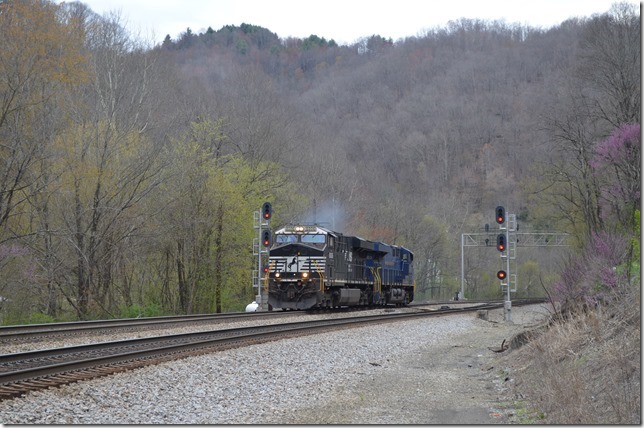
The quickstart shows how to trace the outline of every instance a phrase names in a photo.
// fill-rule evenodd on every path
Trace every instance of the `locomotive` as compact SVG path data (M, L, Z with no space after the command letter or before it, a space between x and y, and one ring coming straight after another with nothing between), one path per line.
M331 308L361 306L372 307L387 305L405 305L413 301L415 285L413 281L413 253L404 247L374 242L355 236L344 235L316 225L291 225L275 231L273 243L269 251L269 262L263 285L267 289L269 308L294 309L305 310L319 308Z

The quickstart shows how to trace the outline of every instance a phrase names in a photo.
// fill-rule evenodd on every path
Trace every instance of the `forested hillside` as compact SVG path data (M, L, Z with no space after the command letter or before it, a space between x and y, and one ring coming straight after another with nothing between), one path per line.
M118 15L97 16L81 2L0 1L0 251L0 290L2 323L241 310L256 294L251 287L253 214L267 200L274 204L273 228L299 221L317 222L337 231L407 247L415 253L417 300L450 298L460 288L461 234L492 227L495 206L502 205L516 215L521 230L569 232L569 248L527 249L518 256L519 295L551 295L562 302L587 301L619 286L639 283L641 58L639 9L627 4L616 4L602 15L566 21L550 29L538 29L516 24L462 19L414 37L394 41L370 34L352 46L341 46L319 34L303 39L283 39L268 29L249 24L233 25L195 35L189 28L176 40L146 41L127 34ZM467 297L502 297L496 274L500 257L491 247L465 253L465 282ZM573 273L590 257L596 257L596 278Z

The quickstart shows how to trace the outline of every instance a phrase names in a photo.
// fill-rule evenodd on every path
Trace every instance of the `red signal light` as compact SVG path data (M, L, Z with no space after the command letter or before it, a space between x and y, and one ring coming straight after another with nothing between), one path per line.
M503 270L501 270L497 272L497 277L499 280L503 280L506 279L507 275L505 271Z

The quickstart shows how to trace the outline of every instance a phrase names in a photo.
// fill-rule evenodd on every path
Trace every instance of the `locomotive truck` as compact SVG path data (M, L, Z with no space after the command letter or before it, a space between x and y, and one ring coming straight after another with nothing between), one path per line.
M289 225L276 231L269 253L269 263L265 270L263 285L267 289L269 308L286 310L364 306L371 307L390 305L405 305L414 300L413 253L405 247L370 241L356 236L344 235L317 225Z

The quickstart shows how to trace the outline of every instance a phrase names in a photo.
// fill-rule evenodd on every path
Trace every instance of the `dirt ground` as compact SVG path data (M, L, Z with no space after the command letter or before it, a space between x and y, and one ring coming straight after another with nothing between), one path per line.
M488 312L488 320L478 318L474 320L474 328L465 333L449 335L449 339L439 344L421 348L416 354L409 355L404 359L382 365L378 376L365 375L363 382L343 386L334 396L332 401L296 414L287 423L310 424L504 424L516 422L517 410L507 387L507 382L513 382L505 374L504 367L499 367L501 355L512 351L499 352L504 341L506 348L514 336L543 324L548 311L545 306L512 307L512 322L505 322L502 309Z

